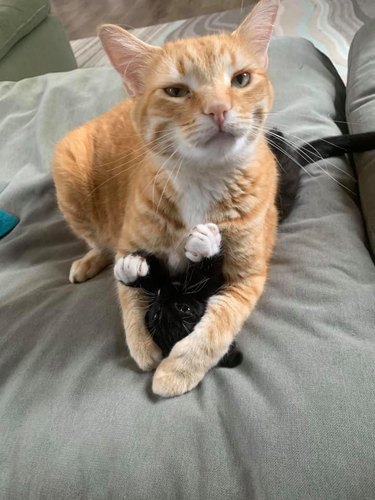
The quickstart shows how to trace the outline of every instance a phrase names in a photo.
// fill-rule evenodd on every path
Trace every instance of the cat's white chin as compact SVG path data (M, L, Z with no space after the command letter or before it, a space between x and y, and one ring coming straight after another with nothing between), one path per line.
M179 151L182 156L191 161L198 161L200 167L207 165L233 164L233 162L238 163L243 158L249 158L249 157L254 149L254 142L249 140L245 137L237 137L230 133L226 133L220 132L211 137L207 140L203 141L198 145L188 145L180 146Z
M232 133L224 132L219 131L207 139L200 142L199 146L207 148L212 146L219 147L225 147L229 148L233 146L236 140L236 138Z

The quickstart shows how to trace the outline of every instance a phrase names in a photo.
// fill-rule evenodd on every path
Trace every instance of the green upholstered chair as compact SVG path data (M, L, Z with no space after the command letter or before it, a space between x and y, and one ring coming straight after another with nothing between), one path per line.
M47 73L71 70L76 68L76 61L62 26L56 17L50 16L50 7L47 0L0 0L0 80L7 80L16 81L25 78Z

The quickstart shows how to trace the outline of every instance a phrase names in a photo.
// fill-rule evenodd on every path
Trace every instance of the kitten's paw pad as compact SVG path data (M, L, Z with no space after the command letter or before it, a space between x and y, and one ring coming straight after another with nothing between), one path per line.
M116 263L114 267L114 275L117 280L123 282L126 286L126 284L133 283L137 278L146 276L149 271L149 267L145 258L139 255L130 254L124 257L121 257Z
M129 350L132 357L140 369L145 372L154 370L159 364L162 359L162 353L160 349L154 342L151 338L141 342L140 341L135 344L131 346L129 344Z
M188 259L193 262L199 262L205 258L211 257L219 253L221 242L221 237L219 229L217 225L212 223L200 224L193 229L188 238L185 247L185 254Z
M152 388L153 392L158 395L164 397L172 397L181 395L193 389L202 379L205 373L200 373L195 369L189 369L183 358L175 358L170 356L163 360L159 365L153 377Z

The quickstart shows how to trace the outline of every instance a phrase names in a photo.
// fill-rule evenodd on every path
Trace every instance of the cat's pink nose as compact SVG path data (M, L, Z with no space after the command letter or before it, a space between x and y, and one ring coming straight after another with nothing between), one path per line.
M203 109L203 113L210 116L221 129L222 126L226 118L227 112L228 112L230 108L228 104L223 102L219 102L221 103L213 103L208 105Z

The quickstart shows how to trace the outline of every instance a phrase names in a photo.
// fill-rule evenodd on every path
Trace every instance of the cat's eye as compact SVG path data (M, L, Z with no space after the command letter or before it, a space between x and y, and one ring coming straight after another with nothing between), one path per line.
M251 78L250 74L248 72L244 72L234 76L231 81L231 86L239 88L243 88L249 85Z
M186 314L190 313L191 312L191 308L188 305L184 304L175 304L176 309L181 313Z
M152 321L158 321L159 317L159 313L157 312L155 313L154 314L152 319L154 320Z
M175 87L170 87L164 88L164 92L169 96L175 98L177 98L186 97L190 92L188 88L184 86L177 86Z

